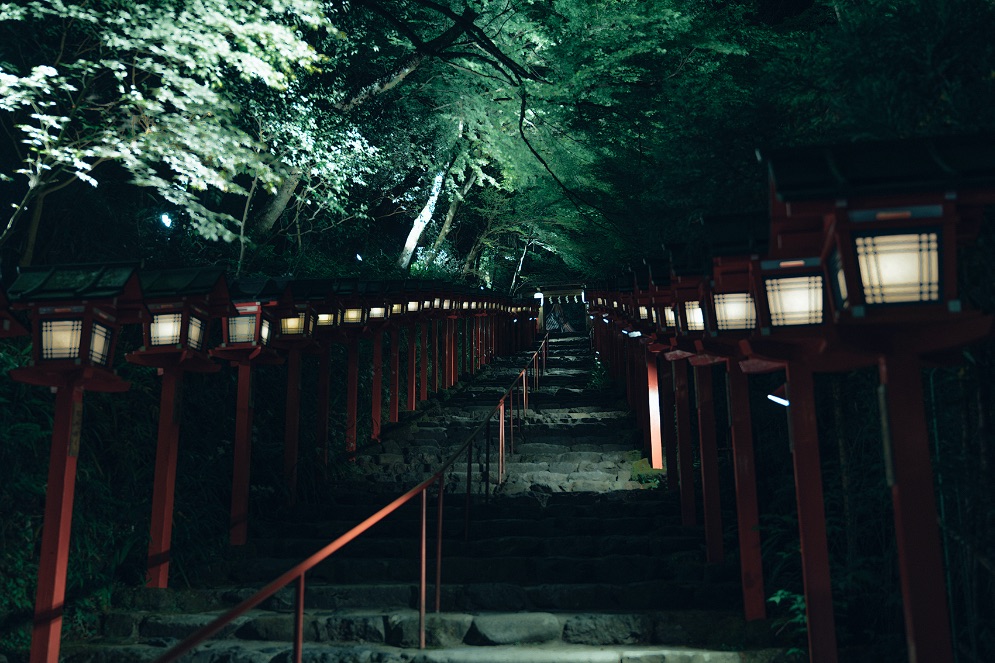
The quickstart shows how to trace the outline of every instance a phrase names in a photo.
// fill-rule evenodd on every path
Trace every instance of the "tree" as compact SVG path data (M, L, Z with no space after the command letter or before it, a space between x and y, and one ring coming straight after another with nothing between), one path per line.
M209 191L247 193L234 179L244 173L270 187L277 183L272 161L237 121L239 107L227 93L226 81L234 77L273 88L285 88L297 71L315 66L320 58L299 32L322 27L323 16L319 0L302 0L289 9L280 0L159 0L141 4L104 0L77 5L58 0L36 0L20 5L0 4L0 35L5 46L0 62L0 117L18 165L10 172L0 172L13 201L11 214L0 231L0 245L10 240L28 211L32 216L22 262L31 263L44 198L77 179L97 186L96 167L109 160L124 165L137 185L153 187L162 197L187 210L198 232L210 239L233 239L236 219L203 203L201 193Z

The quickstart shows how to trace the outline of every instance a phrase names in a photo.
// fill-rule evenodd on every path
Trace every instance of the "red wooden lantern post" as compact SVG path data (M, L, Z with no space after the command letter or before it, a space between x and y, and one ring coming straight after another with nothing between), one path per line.
M831 289L830 308L842 343L877 357L883 404L882 421L887 477L892 496L909 661L947 663L953 660L947 599L922 390L921 356L955 349L990 334L992 318L967 310L958 296L956 250L970 241L983 221L984 207L995 203L995 136L844 145L831 148L787 150L769 156L775 203L786 217L821 215L826 234L821 259Z
M223 269L212 267L146 271L140 277L146 305L151 315L143 323L143 346L125 357L130 363L157 368L162 378L151 519L151 529L147 568L147 587L167 588L168 582L175 482L182 404L181 389L184 371L206 373L220 370L220 365L211 361L205 348L211 319L229 313L230 301Z
M739 340L754 332L757 325L756 305L750 292L750 257L729 259L721 256L713 258L713 279L704 302L710 335L697 342L700 356L714 357L725 364L729 404L729 426L733 457L740 566L745 618L749 621L766 618L757 497L748 378L740 366Z
M10 378L33 385L50 387L56 394L53 428L30 657L32 663L57 662L59 655L77 461L82 423L83 390L118 392L128 390L129 384L117 377L111 368L118 329L122 322L137 321L142 314L141 291L135 266L76 265L23 269L8 291L14 307L30 311L32 334L32 360L30 365L10 371ZM5 335L19 330L13 319L6 316Z
M210 351L211 356L226 360L238 369L238 387L233 462L233 479L230 524L230 543L234 546L244 545L247 541L248 509L250 477L253 404L252 391L252 370L255 365L281 363L282 359L268 346L273 326L269 308L276 306L283 295L285 289L270 279L244 279L232 286L232 300L238 313L222 319L223 344Z
M418 292L409 292L405 310L405 317L409 324L407 332L408 355L407 366L407 409L414 412L417 407L417 398L418 394L417 383L417 338L418 324L422 307L422 301Z

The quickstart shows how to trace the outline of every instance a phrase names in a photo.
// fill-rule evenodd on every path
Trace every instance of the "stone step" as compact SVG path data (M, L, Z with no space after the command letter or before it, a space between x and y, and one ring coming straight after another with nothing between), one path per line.
M746 625L733 614L666 611L654 613L485 613L431 612L426 615L426 644L430 648L419 653L416 661L447 663L655 663L676 661L686 663L768 663L781 653L768 647L769 635L755 625ZM419 647L418 614L412 610L307 612L304 618L304 661L371 661L397 663L412 661L410 650ZM215 613L192 614L180 619L153 613L110 613L104 621L116 635L104 635L107 642L64 648L64 661L102 663L150 660L215 617ZM259 661L268 663L286 660L294 625L293 615L256 610L239 618L225 633L197 648L189 658L198 661Z

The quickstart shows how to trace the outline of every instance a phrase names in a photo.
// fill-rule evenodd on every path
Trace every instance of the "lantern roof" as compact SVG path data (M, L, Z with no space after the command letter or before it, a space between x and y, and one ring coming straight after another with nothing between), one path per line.
M876 141L772 150L759 156L766 161L776 197L782 202L822 199L833 199L882 194L909 193L991 187L995 182L995 135L920 138L896 141Z
M289 280L285 279L280 280L267 277L244 277L234 282L230 287L231 298L233 302L267 301L287 299L290 288Z
M229 312L231 307L228 283L224 268L213 266L196 266L198 267L175 268L152 270L141 270L140 281L143 294L146 300L182 297L194 297L203 298L208 306L212 315L222 315Z
M142 291L137 273L138 265L134 263L118 263L114 264L84 264L29 267L21 268L17 278L8 290L9 299L14 303L98 300L120 300L124 302L140 302Z
M335 288L336 282L331 279L295 279L288 282L289 288L292 293L294 301L299 303L321 301L327 300L333 293Z

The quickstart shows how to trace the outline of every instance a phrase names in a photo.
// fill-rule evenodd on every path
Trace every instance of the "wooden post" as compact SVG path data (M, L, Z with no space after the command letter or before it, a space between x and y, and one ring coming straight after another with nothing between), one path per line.
M413 323L407 330L408 344L408 351L407 374L408 378L407 391L407 410L412 411L416 410L417 398L416 366L417 368L416 347L417 324Z
M678 467L682 525L687 526L695 526L697 522L693 476L693 466L691 437L689 392L687 372L687 363L685 359L680 359L672 363L671 367L674 377L675 413L677 432Z
M381 424L382 380L383 365L382 348L383 332L378 326L373 332L372 361L371 427L371 439L380 440Z
M755 460L754 455L748 379L737 361L727 361L728 398L730 413L730 435L734 461L733 465L736 495L737 522L744 610L744 616L747 621L766 619L766 614L757 500Z
M652 469L663 469L664 465L661 431L660 390L660 384L657 366L657 355L646 349L645 356L647 391L647 406L649 430L649 455Z
M327 465L329 453L329 409L330 383L331 349L329 344L323 343L320 348L318 372L317 393L317 405L316 440L318 455L323 465Z
M396 327L392 327L390 331L390 376L389 399L389 421L396 424L399 420L399 406L400 402L399 383L400 330Z
M661 376L659 380L661 387L661 415L662 433L664 448L665 465L667 472L668 492L675 493L679 491L680 487L678 470L677 439L677 432L675 416L676 408L674 386L673 364L669 361L658 362L658 370L666 371L666 377Z
M153 588L165 589L168 585L168 571L169 567L177 456L180 425L182 370L175 368L164 368L162 372L162 379L152 504L150 539L148 551L146 586Z
M284 481L288 491L288 503L292 505L296 502L300 413L301 367L301 351L297 348L290 348L288 352L288 361L287 390L285 420L285 431L283 469Z
M82 418L83 388L72 383L57 387L43 527L30 655L30 663L46 663L59 660L62 620L64 603L77 462Z
M359 350L359 338L357 334L349 334L347 341L347 390L345 444L347 453L351 454L355 453L357 446L358 395L358 372Z
M247 541L247 528L251 451L251 438L253 413L252 390L252 365L248 362L238 362L238 389L236 411L236 428L233 455L233 479L230 524L230 544L234 546L244 545Z
M432 350L431 354L432 358L432 375L433 393L437 393L440 389L439 364L439 321L433 320L430 322L431 328Z
M428 397L428 364L429 360L428 351L428 322L424 321L421 323L420 336L420 354L419 358L420 370L420 388L419 401L425 401Z
M815 410L813 377L810 367L798 361L790 361L787 366L790 427L795 478L803 576L806 605L810 659L811 663L837 663L838 657L826 530L817 423Z
M703 500L703 517L705 526L706 546L706 563L720 563L723 559L722 529L717 446L716 439L712 365L694 366L697 405L698 411L700 451Z
M923 405L922 380L919 357L910 353L895 353L881 356L879 366L884 415L882 419L886 466L892 496L907 643L910 663L949 663L953 660L944 572L926 420Z

